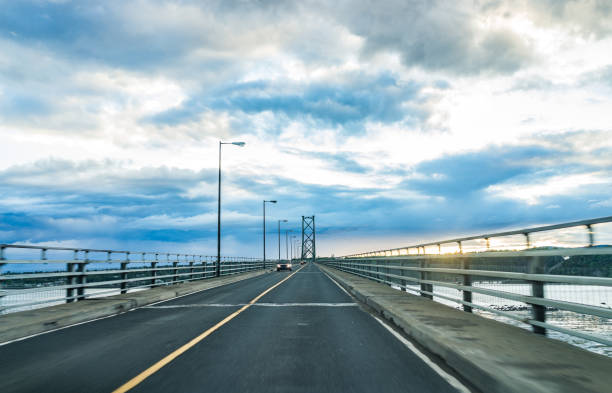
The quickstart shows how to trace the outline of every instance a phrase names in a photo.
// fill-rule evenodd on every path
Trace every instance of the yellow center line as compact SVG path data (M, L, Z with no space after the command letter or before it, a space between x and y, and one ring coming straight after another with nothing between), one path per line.
M296 271L272 286L257 296L244 306L231 314L215 325L166 356L118 388L113 391L113 393L121 393L129 391L153 374L204 339L208 336L257 302L261 298L300 271L304 266L302 266Z

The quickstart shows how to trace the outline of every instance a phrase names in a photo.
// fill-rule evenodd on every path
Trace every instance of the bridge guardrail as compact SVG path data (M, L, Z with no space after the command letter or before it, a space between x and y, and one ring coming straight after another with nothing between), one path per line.
M536 266L541 264L534 252L528 253L518 252L519 255L475 255L443 258L463 266L463 268L442 268L428 267L442 258L429 256L370 259L318 259L318 261L343 271L396 287L406 291L414 292L431 299L435 297L460 304L464 311L471 312L473 308L483 310L533 326L536 333L545 333L547 328L612 347L612 339L565 328L547 323L545 315L547 309L557 309L609 319L612 318L612 309L562 300L549 299L543 295L546 283L571 284L612 287L612 278L604 277L572 276L493 271L478 269L468 269L469 264L477 259L498 258L529 258L527 265ZM480 294L523 303L532 306L532 317L519 316L514 313L472 301L473 294ZM527 283L532 289L532 295L497 290L478 286L492 281L482 278L516 280ZM442 291L434 291L434 287L455 289L461 293L461 297L450 296ZM612 247L605 254L599 253L586 254L581 252L576 253L572 252L572 256L599 255L612 256ZM434 279L433 275L444 275L443 279ZM568 257L567 250L561 257ZM459 277L457 281L449 277ZM408 266L415 263L421 266Z
M595 247L595 230L594 226L598 224L612 223L612 216L598 218L551 225L543 226L479 235L418 244L389 249L365 252L348 255L345 257L363 257L386 256L394 256L409 255L412 250L416 250L416 255L427 254L426 248L430 246L437 246L438 255L442 253L442 246L456 243L458 247L457 252L462 254L465 242L484 240L484 245L476 250L488 250L492 249L490 242L491 239L504 238L515 235L519 235L524 236L524 243L523 248L528 249L533 247L531 235L540 232L546 232L571 228L584 227L588 238L588 247Z
M549 330L612 347L612 334L604 328L604 334L594 334L587 322L603 327L609 326L612 315L612 246L595 245L594 225L612 222L612 216L577 222L533 228L420 244L407 247L363 253L337 258L319 258L318 261L343 271L376 281L444 303L460 307L467 312L478 310L530 325L535 333L544 334ZM530 233L580 227L587 228L588 241L586 247L563 248L559 247L533 248L530 242ZM511 236L517 234L524 236L526 241L521 250L506 250L494 251L489 246L489 239L493 237ZM486 241L486 247L467 253L461 243L478 239ZM452 253L443 254L441 245L450 242L458 243L457 249ZM581 323L565 323L561 317L580 321L589 318L598 320L587 321L583 329ZM437 246L437 253L428 253L427 246Z
M152 252L139 252L108 250L0 244L0 266L10 266L14 270L0 275L0 284L3 296L0 296L0 314L13 311L47 305L51 303L80 301L87 298L123 294L129 291L146 289L161 286L216 277L216 256ZM243 257L221 257L220 275L225 276L264 268L263 263L260 259ZM18 258L7 258L7 249L20 254ZM31 252L40 252L39 258L32 257ZM270 267L272 262L267 262L266 267ZM33 267L37 271L32 271L27 266Z

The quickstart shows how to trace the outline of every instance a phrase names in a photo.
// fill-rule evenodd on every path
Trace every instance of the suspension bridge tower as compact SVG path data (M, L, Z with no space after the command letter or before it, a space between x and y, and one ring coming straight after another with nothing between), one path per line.
M302 247L301 260L310 260L314 263L316 256L315 229L315 215L311 216L302 216Z

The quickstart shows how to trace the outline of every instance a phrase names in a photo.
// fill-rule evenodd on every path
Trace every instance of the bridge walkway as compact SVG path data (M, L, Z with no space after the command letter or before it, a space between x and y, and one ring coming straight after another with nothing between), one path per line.
M454 392L467 390L454 378L413 351L371 315L359 307L354 300L312 263L293 274L285 272L267 274L137 309L115 316L39 335L0 346L0 392L112 392L119 388L133 392L201 391L224 392L238 391L259 392L373 392ZM249 307L245 305L278 283ZM186 345L178 356L176 350Z

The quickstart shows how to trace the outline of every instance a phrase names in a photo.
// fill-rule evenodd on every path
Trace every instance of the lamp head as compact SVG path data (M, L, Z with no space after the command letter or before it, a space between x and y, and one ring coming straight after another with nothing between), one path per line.
M273 203L277 203L277 201L275 200L271 200L267 202Z
M231 144L241 147L245 146L246 143L244 142L231 142Z

